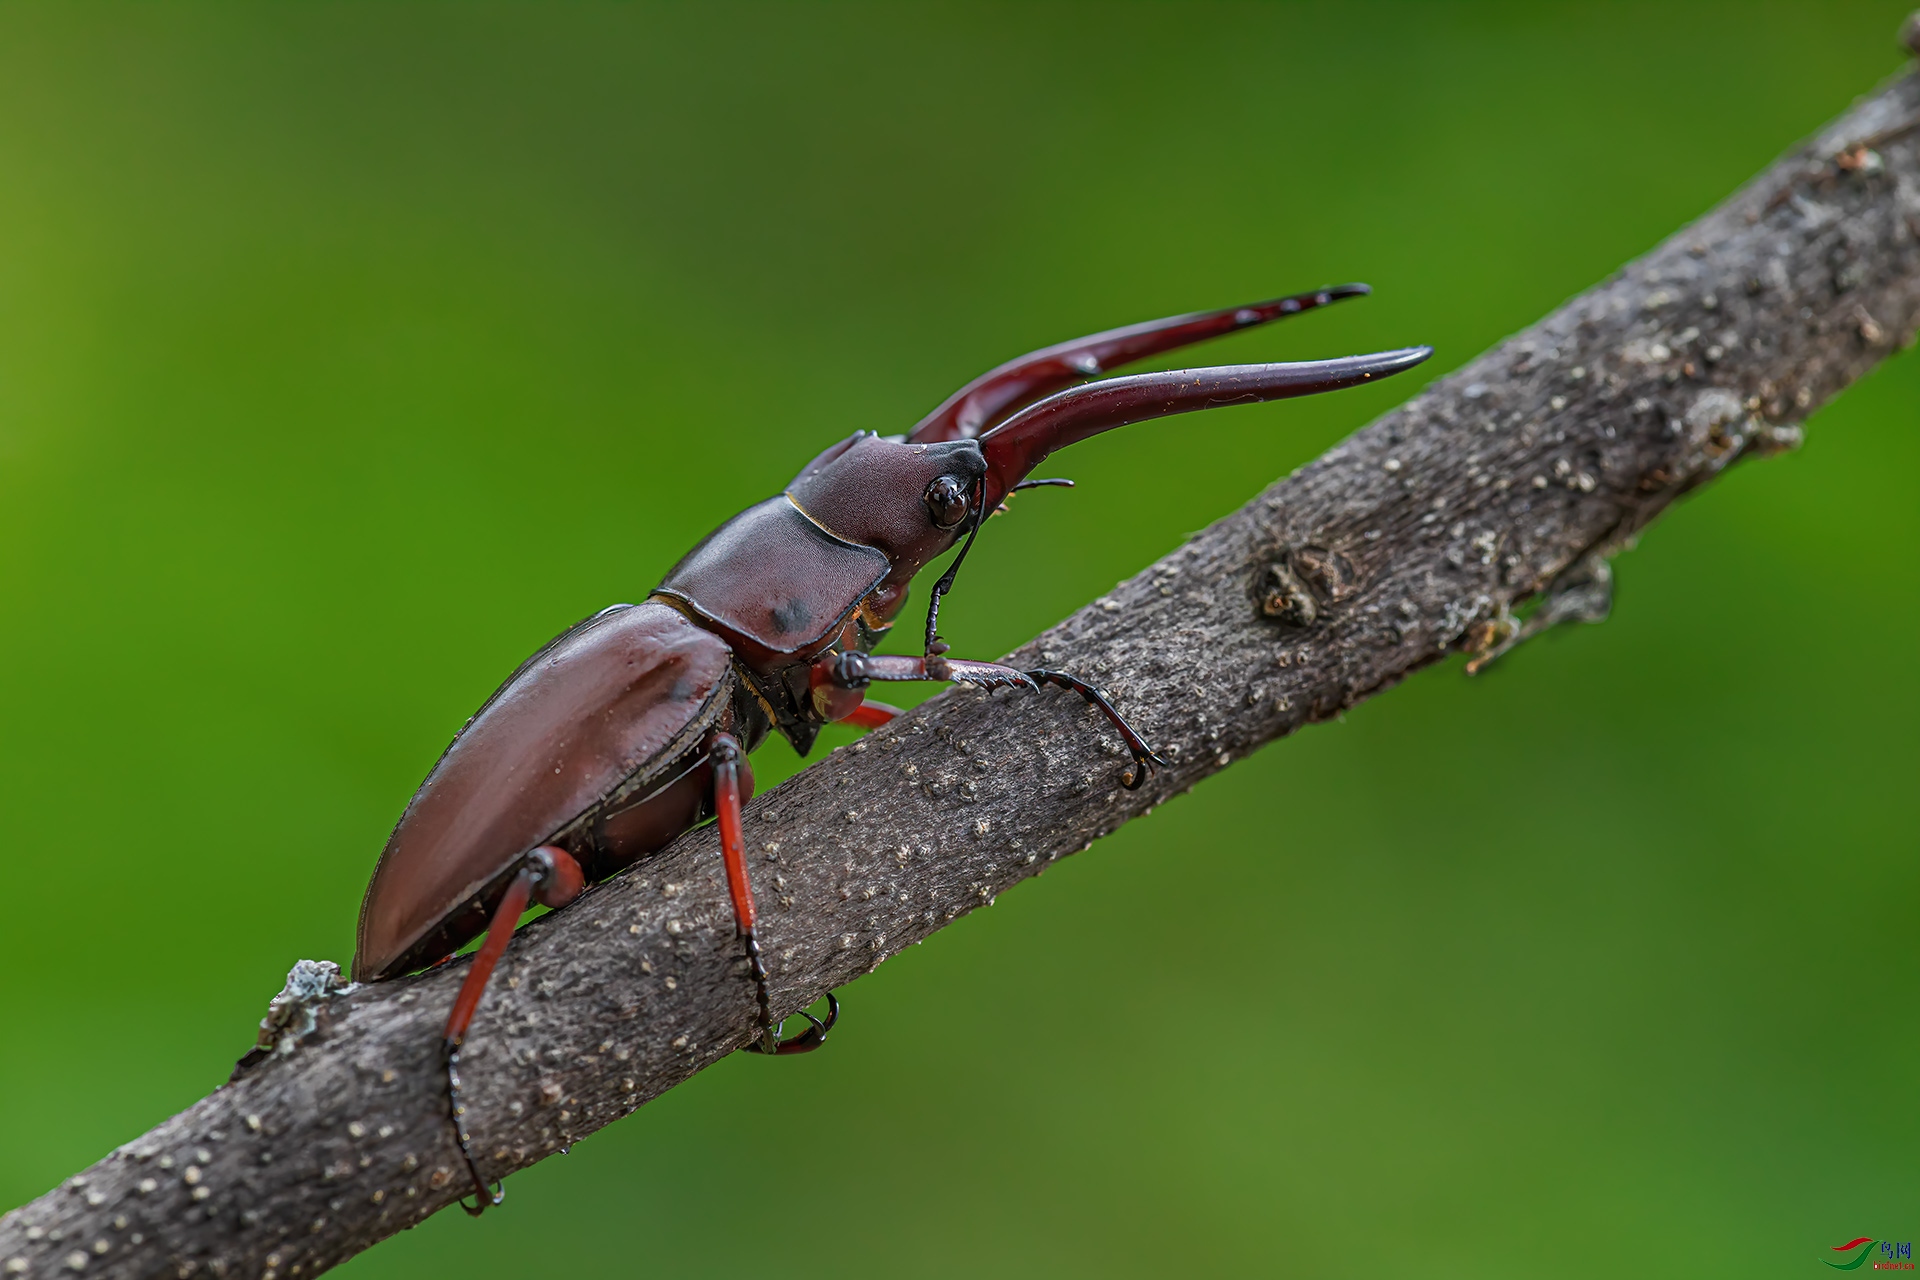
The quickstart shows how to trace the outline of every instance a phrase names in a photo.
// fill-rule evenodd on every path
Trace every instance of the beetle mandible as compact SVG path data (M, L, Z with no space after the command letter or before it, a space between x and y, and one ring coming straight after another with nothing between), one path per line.
M754 790L746 755L777 729L803 756L829 721L872 729L899 713L864 696L873 682L930 681L1036 690L1048 684L1076 693L1105 717L1133 757L1121 783L1135 788L1161 759L1099 688L1068 672L948 658L937 633L939 606L985 519L1016 489L1071 482L1026 479L1048 453L1114 427L1182 412L1333 391L1409 369L1432 354L1425 346L1326 361L1216 367L1084 381L1118 366L1369 292L1358 284L1120 328L1040 350L998 367L959 390L901 438L858 431L809 462L785 491L728 520L686 555L640 605L613 605L562 633L516 670L460 730L409 803L380 856L360 911L353 979L384 981L442 961L485 933L445 1025L449 1120L477 1192L471 1215L500 1202L473 1159L459 1081L460 1048L492 971L532 901L557 908L712 815L718 822L727 884L758 1007L757 1052L783 1055L816 1049L833 1026L839 1005L789 1040L774 1017L743 848L742 807ZM875 656L919 571L958 543L961 549L931 590L920 656Z

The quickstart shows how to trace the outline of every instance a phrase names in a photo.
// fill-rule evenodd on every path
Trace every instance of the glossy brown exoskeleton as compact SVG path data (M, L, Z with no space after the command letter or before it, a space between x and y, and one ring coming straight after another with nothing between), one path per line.
M795 1053L817 1047L833 1024L837 1003L796 1038L783 1040L772 1012L741 836L741 808L753 790L745 755L776 730L804 754L829 721L874 728L897 713L864 697L872 682L926 680L1033 689L1049 684L1076 692L1103 715L1133 756L1122 784L1136 787L1159 759L1100 690L1069 673L947 658L936 634L938 607L981 524L1023 482L1034 467L1052 451L1117 426L1181 412L1337 390L1408 369L1431 354L1427 347L1318 362L1205 368L1078 383L1113 367L1368 291L1358 285L1132 326L1042 350L997 368L962 389L901 438L859 432L814 458L783 493L746 509L699 543L640 605L613 605L571 628L526 661L460 731L407 807L381 856L361 909L353 977L381 981L439 962L486 933L446 1023L445 1045L452 1123L484 1209L491 1197L470 1149L458 1073L460 1047L491 972L530 902L562 907L586 887L656 851L707 816L717 816L730 893L758 1004L760 1053ZM873 655L903 604L913 576L965 538L965 545L932 590L920 656Z

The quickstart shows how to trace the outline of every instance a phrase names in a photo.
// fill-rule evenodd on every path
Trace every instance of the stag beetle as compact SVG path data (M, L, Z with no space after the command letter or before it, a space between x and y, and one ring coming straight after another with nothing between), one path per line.
M640 605L615 604L570 628L524 662L459 731L409 803L381 854L361 907L352 977L383 981L444 961L485 933L444 1027L450 1120L477 1194L470 1215L498 1202L472 1156L459 1075L461 1046L489 978L530 902L557 908L711 816L718 818L726 880L757 1001L760 1053L793 1054L818 1047L838 1017L838 1001L793 1039L773 1017L742 838L742 806L754 790L746 755L776 729L803 755L827 722L877 728L899 712L864 696L874 682L931 681L1033 690L1050 684L1076 693L1104 716L1132 754L1122 785L1136 788L1161 760L1100 689L1067 672L948 658L937 633L939 607L986 518L1016 489L1072 482L1026 478L1050 452L1115 427L1181 412L1338 390L1402 371L1428 358L1427 347L1323 361L1206 368L1079 382L1117 366L1371 291L1358 283L1251 305L1142 323L1047 348L1002 365L965 386L900 438L859 431L810 461L786 490L725 522L683 558ZM904 604L912 577L958 543L961 549L931 591L920 656L873 654Z

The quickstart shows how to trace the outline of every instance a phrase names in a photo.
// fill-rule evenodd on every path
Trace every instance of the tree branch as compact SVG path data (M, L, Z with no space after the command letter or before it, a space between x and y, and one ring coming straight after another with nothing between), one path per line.
M1795 446L1803 418L1893 351L1920 324L1920 78L1910 74L1874 93L1711 213L1617 275L1388 414L1017 652L1015 663L1067 667L1106 680L1126 712L1174 762L1135 793L1117 786L1126 757L1103 724L1072 694L949 693L820 762L751 806L746 824L778 1006L790 1010L841 984L1263 744L1353 705L1457 649L1483 660L1559 619L1605 616L1606 559L1677 498L1742 458ZM449 1132L438 1043L462 967L312 1000L314 1029L244 1076L0 1221L0 1274L312 1276L448 1205L470 1189ZM755 1014L710 827L523 930L504 960L469 1038L464 1070L476 1146L490 1175L518 1171L624 1115L747 1042ZM1509 609L1542 596L1524 625Z

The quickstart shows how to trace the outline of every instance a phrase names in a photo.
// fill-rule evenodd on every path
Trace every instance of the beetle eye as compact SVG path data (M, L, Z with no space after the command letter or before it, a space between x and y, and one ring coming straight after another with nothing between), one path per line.
M953 529L964 520L968 512L967 487L959 477L948 475L939 477L929 485L924 495L924 502L934 525L941 529Z

